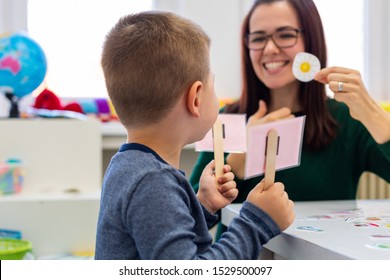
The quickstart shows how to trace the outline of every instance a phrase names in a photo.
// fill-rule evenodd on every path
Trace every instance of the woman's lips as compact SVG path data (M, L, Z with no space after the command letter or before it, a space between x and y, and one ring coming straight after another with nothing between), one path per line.
M273 71L271 70L276 70L283 67L288 64L288 61L279 61L277 62L268 62L263 64L265 69L269 70Z

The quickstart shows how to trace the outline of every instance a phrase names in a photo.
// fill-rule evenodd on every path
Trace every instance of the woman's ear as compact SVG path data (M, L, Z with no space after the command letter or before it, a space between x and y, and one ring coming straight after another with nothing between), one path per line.
M201 81L195 81L191 86L188 92L187 97L187 106L188 110L193 116L198 117L200 116L200 108L201 98L200 94L202 90L203 84Z

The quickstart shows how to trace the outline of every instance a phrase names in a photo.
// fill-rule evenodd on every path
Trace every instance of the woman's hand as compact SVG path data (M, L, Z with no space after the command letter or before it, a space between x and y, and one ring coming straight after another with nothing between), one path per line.
M317 73L314 79L319 82L324 84L328 84L330 89L334 92L334 99L340 102L344 102L349 108L351 116L355 119L360 121L368 130L377 143L383 143L390 140L390 114L386 113L369 95L363 83L361 75L359 71L340 67L329 67L323 69Z
M285 107L269 113L268 115L267 113L268 109L266 104L263 100L259 100L259 108L256 113L253 114L248 120L247 127L263 124L279 120L294 118L294 114L293 116L289 108Z

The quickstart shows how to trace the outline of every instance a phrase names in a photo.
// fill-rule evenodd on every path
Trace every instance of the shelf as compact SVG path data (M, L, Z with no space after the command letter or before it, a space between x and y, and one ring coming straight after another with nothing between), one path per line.
M63 192L54 191L50 192L23 192L12 194L0 195L0 202L18 202L41 201L93 201L100 200L100 195L101 193L99 189L98 191L79 192L75 193Z
M121 123L113 121L114 122L109 122L103 123L101 124L102 140L102 149L105 150L117 150L122 144L126 142L127 138L127 134L125 129L122 125ZM188 149L192 150L195 148L195 144L189 144L184 147L184 149Z
M119 136L126 137L127 134L125 129L122 124L118 122L113 121L111 122L106 122L101 124L101 129L103 137L104 136Z

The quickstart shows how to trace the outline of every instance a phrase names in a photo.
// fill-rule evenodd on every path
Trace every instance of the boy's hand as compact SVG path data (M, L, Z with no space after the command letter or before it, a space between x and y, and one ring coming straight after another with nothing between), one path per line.
M277 224L282 231L292 224L295 218L294 203L289 199L287 194L284 190L284 185L281 183L275 183L266 190L264 190L264 180L262 180L253 190L248 194L247 201L255 205L260 208L268 214Z
M215 163L213 159L204 169L200 179L199 188L197 195L198 199L203 206L210 212L215 213L220 209L228 205L237 197L238 193L234 179L234 175L231 171L231 167L228 165L224 165L224 175L219 178L218 183L214 173Z

